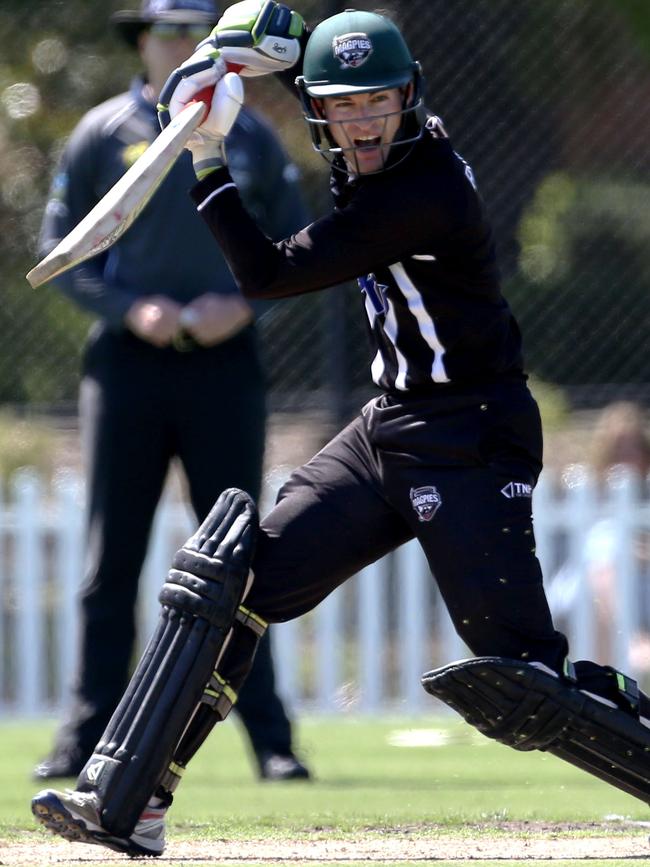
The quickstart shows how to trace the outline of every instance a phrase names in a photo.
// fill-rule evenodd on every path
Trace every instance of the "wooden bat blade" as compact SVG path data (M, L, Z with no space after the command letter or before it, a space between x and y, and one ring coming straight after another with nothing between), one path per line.
M25 276L34 288L108 248L127 230L149 201L182 151L186 143L203 118L205 107L203 101L190 104L178 114L119 180L63 240Z

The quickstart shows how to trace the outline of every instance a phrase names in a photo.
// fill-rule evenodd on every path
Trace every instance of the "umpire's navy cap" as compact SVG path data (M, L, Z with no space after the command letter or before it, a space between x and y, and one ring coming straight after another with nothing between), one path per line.
M151 24L158 22L165 22L181 24L204 24L211 27L217 22L219 15L215 3L211 0L143 0L140 10L124 10L113 13L110 17L110 21L122 38L132 47L136 46L139 33Z

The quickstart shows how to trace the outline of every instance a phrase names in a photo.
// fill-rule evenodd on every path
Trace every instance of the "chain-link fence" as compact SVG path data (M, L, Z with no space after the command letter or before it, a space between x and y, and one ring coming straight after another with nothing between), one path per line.
M425 71L428 107L443 118L457 149L472 164L495 228L506 291L523 328L529 367L540 379L565 387L576 404L595 406L623 393L650 402L650 354L647 350L650 316L650 55L643 19L635 28L623 0L393 0L383 8L397 20ZM0 353L0 401L54 403L75 397L79 349L88 322L52 289L30 291L22 275L35 260L34 243L52 165L62 139L83 109L117 90L104 62L99 76L91 60L112 49L105 34L106 4L85 0L86 31L69 30L70 2L26 2L22 12L0 8L0 23L11 46L12 32L29 32L23 62L0 63L0 239L5 300L0 309L3 349ZM261 321L274 406L280 408L315 406L341 417L370 390L362 306L353 285L277 304ZM306 191L315 213L327 206L327 166L312 152L297 108L273 81L250 86L251 99L276 122L304 177ZM351 5L347 2L295 2L311 22ZM46 39L66 45L68 63L58 68L53 47ZM56 81L84 82L76 101ZM58 128L53 130L49 110L58 111ZM358 8L377 8L375 3L358 2Z

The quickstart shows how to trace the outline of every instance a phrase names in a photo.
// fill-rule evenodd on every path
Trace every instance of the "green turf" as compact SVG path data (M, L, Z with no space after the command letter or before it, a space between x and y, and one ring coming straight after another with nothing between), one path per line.
M446 833L487 834L502 834L494 822L522 822L599 823L614 814L632 820L649 820L649 809L640 802L547 755L517 753L476 735L469 727L450 718L401 719L374 721L335 716L330 719L304 719L296 727L300 751L315 773L315 783L261 784L255 779L238 725L230 720L216 731L192 764L170 815L170 838L215 840L272 837L278 841L298 837L380 835L391 829L435 837ZM0 725L2 749L2 795L0 799L0 843L38 839L28 802L39 786L30 779L31 767L49 749L53 724L8 722ZM393 744L422 729L438 731L448 742L442 746L402 747ZM588 826L573 833L590 834ZM615 860L607 860L607 867L615 867ZM640 833L628 826L625 833ZM605 862L589 861L591 867ZM471 861L475 865L492 863Z

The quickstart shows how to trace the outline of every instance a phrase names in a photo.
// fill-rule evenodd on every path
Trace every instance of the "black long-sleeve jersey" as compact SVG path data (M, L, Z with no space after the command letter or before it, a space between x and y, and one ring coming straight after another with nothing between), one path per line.
M520 330L501 292L492 236L469 166L456 154L436 118L430 118L423 136L400 163L379 173L348 178L333 170L334 210L294 235L275 244L264 235L244 208L226 167L211 174L195 187L192 193L200 211L217 240L244 295L251 298L280 298L327 288L354 278L358 280L375 352L371 373L375 384L389 392L418 391L449 383L467 384L523 377Z

